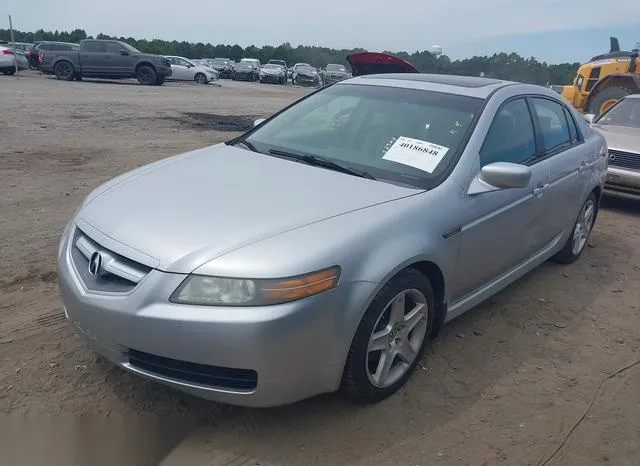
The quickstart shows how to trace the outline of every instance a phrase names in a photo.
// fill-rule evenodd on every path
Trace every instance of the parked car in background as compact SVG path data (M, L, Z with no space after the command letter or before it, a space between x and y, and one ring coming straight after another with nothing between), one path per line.
M47 51L79 51L81 45L74 43L61 42L51 41L37 41L31 49L27 52L30 68L35 69L39 69L39 65L42 59L43 53ZM52 69L51 73L53 73Z
M297 85L306 86L313 86L317 87L321 85L321 77L316 68L309 66L297 66L293 79L293 83Z
M200 84L207 84L211 81L217 79L212 70L206 66L197 64L190 60L184 57L174 56L165 56L170 61L172 74L166 80L185 81L194 81Z
M297 69L301 67L311 67L311 65L307 63L295 63L291 69L291 73L290 77L292 81L295 85L295 80Z
M328 64L323 71L321 69L321 77L323 85L325 85L340 81L349 77L350 77L350 73L349 73L344 65L336 64Z
M231 59L225 58L214 58L212 62L212 66L218 71L220 78L231 78L233 74L233 63Z
M287 67L287 64L285 60L274 59L270 59L268 62L268 64L272 64L281 65L286 71Z
M242 63L249 63L253 64L258 71L259 71L261 67L261 63L259 59L251 58L243 58L239 61Z
M67 319L90 346L124 370L206 399L248 406L277 406L338 389L359 402L377 402L392 395L405 384L420 361L430 338L435 337L443 324L463 314L552 257L563 263L575 262L584 253L595 220L606 175L606 143L559 94L543 87L476 77L390 73L349 79L308 95L235 139L153 163L113 179L89 194L63 231L58 251L58 283Z
M42 72L54 72L59 79L69 81L84 77L117 79L122 78L137 78L140 84L149 85L162 85L167 77L170 77L172 73L171 64L168 59L160 55L144 54L125 42L114 40L99 40L87 39L81 41L79 51L44 51L40 65Z
M254 63L247 61L240 61L242 62L235 63L232 78L233 80L248 81L257 81L259 78L259 70Z
M269 63L262 66L259 75L259 79L261 83L270 83L287 84L287 79L286 68L279 64L273 64Z
M604 136L608 145L608 168L606 188L608 192L629 195L640 198L640 94L633 94L622 98L607 110L598 116L590 114L585 115L588 121L592 121L592 127Z
M29 69L27 56L23 52L17 51L10 47L8 43L0 44L0 72L6 75L14 75L16 71L16 63L18 71Z

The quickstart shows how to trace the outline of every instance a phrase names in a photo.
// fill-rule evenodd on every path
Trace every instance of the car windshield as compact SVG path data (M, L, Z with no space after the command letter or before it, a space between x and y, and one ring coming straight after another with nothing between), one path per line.
M313 72L317 70L315 68L308 65L304 65L306 66L299 66L297 69L298 72Z
M252 68L253 66L253 64L248 62L240 62L236 64L235 68Z
M282 67L282 65L274 64L266 64L265 66L264 64L262 68L267 69L281 69Z
M475 117L484 100L465 96L413 89L350 84L342 84L326 88L307 97L254 130L245 138L239 138L238 143L245 139L255 150L267 154L271 151L291 153L295 155L313 155L325 158L355 170L363 171L379 179L428 189L437 183L436 179L445 171L462 149Z
M636 98L627 98L620 101L607 112L602 115L597 121L598 124L607 125L615 125L636 127L640 128L640 99Z
M215 64L224 65L228 63L228 60L222 59L220 59L217 58L212 60L212 62Z
M329 71L335 71L342 72L346 71L345 67L341 65L332 64L328 64L326 67L326 70Z

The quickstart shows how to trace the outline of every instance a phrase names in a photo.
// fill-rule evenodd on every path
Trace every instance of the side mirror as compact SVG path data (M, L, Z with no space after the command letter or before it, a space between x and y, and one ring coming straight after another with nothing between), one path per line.
M264 119L266 118L259 118L261 119L256 119L253 124L253 127L255 127L259 125L266 120Z
M596 117L596 115L594 114L586 114L585 113L584 118L588 123L593 123Z
M480 173L473 180L468 191L469 195L479 194L492 191L516 188L523 188L529 185L532 173L529 166L507 162L495 162L482 167Z
M129 52L128 51L123 49L123 50L120 51L120 54L124 56L128 56L129 54Z

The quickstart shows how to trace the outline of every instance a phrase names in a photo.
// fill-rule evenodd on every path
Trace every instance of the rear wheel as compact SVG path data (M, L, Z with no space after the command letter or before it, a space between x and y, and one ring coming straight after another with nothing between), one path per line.
M194 78L195 82L199 84L206 84L208 81L206 75L205 75L202 73L197 73Z
M156 83L158 78L155 70L150 66L146 65L142 65L137 69L136 73L136 77L139 83L143 85L152 85Z
M583 205L573 227L572 232L562 250L557 253L553 259L558 262L568 264L575 262L583 252L587 245L589 236L593 228L598 210L597 200L595 194L591 193Z
M589 104L588 113L598 115L609 109L614 104L620 99L628 95L633 93L632 91L623 87L612 87L599 92L593 98Z
M3 74L8 75L14 75L15 73L15 69L7 69L3 71Z
M424 351L434 319L434 297L430 281L416 269L407 268L389 281L379 292L367 310L358 327L350 348L344 370L341 389L348 397L363 403L377 402L392 395L404 385L417 365Z
M62 80L69 81L73 80L76 76L76 72L74 66L69 62L64 60L57 63L54 68L54 72L57 78Z

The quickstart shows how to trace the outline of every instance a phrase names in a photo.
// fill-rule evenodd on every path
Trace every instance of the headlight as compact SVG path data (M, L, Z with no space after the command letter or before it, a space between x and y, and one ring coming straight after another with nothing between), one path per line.
M182 304L221 306L260 306L271 305L294 301L326 291L337 286L341 269L337 266L302 275L278 279L247 279L215 277L199 275L190 275L179 286L170 297L171 302Z

